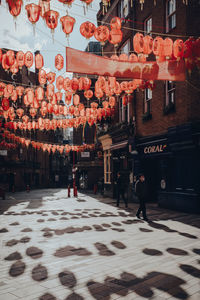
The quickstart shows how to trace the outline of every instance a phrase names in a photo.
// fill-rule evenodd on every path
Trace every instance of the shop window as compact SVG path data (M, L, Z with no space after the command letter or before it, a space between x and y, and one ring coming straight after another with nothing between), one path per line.
M120 123L124 122L128 122L129 124L130 120L130 103L128 103L125 105L123 105L123 101L121 97L120 99L119 104L119 119Z
M128 16L129 12L129 0L121 0L118 6L118 16L121 18L126 18Z
M166 81L165 84L165 96L164 113L166 114L172 111L174 111L175 107L175 83L172 81Z
M120 53L124 53L128 55L129 55L130 51L130 38L129 41L128 39L120 49Z
M104 183L107 184L111 184L111 161L110 163L111 155L110 150L106 150L105 152L104 150Z
M150 35L152 31L152 17L148 17L144 22L144 31L145 35Z
M166 31L168 32L172 29L176 27L176 0L167 0L166 5Z

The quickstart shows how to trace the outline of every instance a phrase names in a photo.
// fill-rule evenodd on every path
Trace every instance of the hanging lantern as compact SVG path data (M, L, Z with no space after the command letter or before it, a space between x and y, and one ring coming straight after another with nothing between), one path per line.
M59 92L56 92L55 94L57 102L63 101L62 100L63 93Z
M75 1L73 0L57 0L60 2L69 6L70 7L71 7L73 2Z
M74 113L74 106L72 104L69 108L69 112L72 116Z
M152 53L153 47L153 38L151 36L147 35L145 37L144 35L143 42L144 40L143 53L146 55L148 55Z
M42 69L43 65L44 67L44 62L43 57L39 52L37 55L36 53L35 60L35 67L38 69Z
M138 62L138 56L133 53L131 54L130 54L128 59L130 63L131 62Z
M24 90L25 89L21 86L17 86L16 89L18 96L21 98L23 94Z
M24 66L25 62L25 55L22 51L18 51L16 55L16 57L17 63L20 69Z
M53 10L50 10L45 13L45 18L47 26L50 28L52 33L53 33L55 28L56 28L58 24L58 20L59 14L58 12Z
M11 67L15 62L15 55L13 50L8 50L6 53L6 62L9 67Z
M80 102L80 96L76 94L73 96L73 104L76 106L78 106Z
M71 84L70 87L71 85L71 90L75 92L79 89L79 82L78 78L72 78L71 80Z
M8 4L10 14L14 17L16 17L20 14L21 10L21 5L22 7L23 1L21 0L6 0L6 1Z
M14 74L18 73L19 69L16 59L14 63L10 68L10 72L13 74Z
M8 96L9 98L13 92L14 88L15 87L11 84L7 84L4 90L4 95L5 97L5 92Z
M18 98L17 91L15 90L14 89L11 96L11 100L14 102L16 102Z
M29 119L30 118L26 115L22 116L22 119L24 123L28 123Z
M118 45L122 40L123 34L121 30L119 29L112 29L110 32L109 38L109 42L115 45L116 48Z
M134 50L136 53L142 53L144 48L144 38L143 34L139 33L136 33L134 36L133 40L133 44Z
M124 81L120 83L120 87L122 91L128 90L128 81Z
M173 43L172 39L168 38L166 38L165 40L164 38L163 45L163 56L167 57L166 58L166 59L170 59L172 57L173 51Z
M50 103L47 104L47 110L49 114L50 112L50 115L53 111L53 105Z
M99 98L98 99L102 98L104 94L102 90L100 89L96 91L95 92L95 97Z
M61 16L60 21L62 25L62 29L64 33L65 33L67 38L68 38L68 36L73 30L74 25L76 21L75 20L74 18L68 15L62 17Z
M121 29L121 19L119 17L115 17L111 19L110 24L111 30L114 29Z
M35 94L36 100L40 102L41 101L44 99L44 89L42 87L38 87L35 91Z
M90 39L94 34L96 29L96 26L92 23L88 21L87 21L83 23L82 23L80 27L80 31L81 35L85 37L86 39Z
M2 54L2 49L0 49L0 63L2 62L2 58L3 52Z
M62 76L58 76L56 79L56 87L59 91L63 89L64 79Z
M36 115L37 113L37 110L34 108L30 108L29 111L30 114L33 119Z
M70 91L66 91L65 96L65 102L68 106L69 105L71 104L72 94Z
M93 91L91 90L86 90L84 93L85 98L88 100L92 98L93 96Z
M159 56L163 56L163 39L160 37L158 36L154 39L153 44L153 52L157 59Z
M50 0L39 0L38 6L39 5L41 9L40 10L40 14L43 19L44 17L46 12L50 10Z
M102 46L103 46L108 39L110 34L110 32L107 26L103 25L102 25L98 27L97 27L94 34L95 39L100 42Z
M29 51L25 53L25 65L27 68L31 68L33 64L33 54Z
M50 72L46 74L46 79L50 82L48 83L52 83L56 80L55 79L56 74L52 72Z
M6 71L8 71L10 67L7 63L7 58L6 53L2 55L2 68Z
M46 95L48 100L51 100L53 98L54 92L54 85L52 84L48 84L47 86Z
M24 110L20 108L16 110L16 112L19 118L21 118L23 116L24 112Z
M61 54L57 54L55 58L55 65L56 69L60 71L63 67L64 65L64 59L62 55Z
M109 104L112 109L114 107L116 102L115 97L111 96L109 99Z
M91 86L91 79L87 77L82 77L80 78L79 79L79 90L89 90Z
M8 110L10 106L9 99L7 98L3 98L1 105L4 111L8 111Z
M31 89L28 89L26 93L28 105L32 104L34 100L35 95L34 94L34 90L30 88Z
M119 61L128 61L129 59L127 54L123 53L119 55Z
M114 60L118 61L119 59L119 57L115 54L110 57L113 61Z
M41 11L41 9L40 5L37 5L33 3L26 5L25 8L27 10L27 14L29 21L33 24L35 24L39 19Z
M173 47L173 53L174 57L179 59L183 57L183 48L184 44L183 40L179 39L178 39L176 40L175 41Z
M44 69L40 69L38 76L38 78L40 85L45 85L46 83L46 71Z

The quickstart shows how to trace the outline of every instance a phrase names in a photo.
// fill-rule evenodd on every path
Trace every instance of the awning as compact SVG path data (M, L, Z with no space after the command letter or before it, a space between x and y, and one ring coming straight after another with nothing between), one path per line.
M126 140L124 141L119 143L113 144L110 146L110 150L115 150L126 147L128 143L128 140Z

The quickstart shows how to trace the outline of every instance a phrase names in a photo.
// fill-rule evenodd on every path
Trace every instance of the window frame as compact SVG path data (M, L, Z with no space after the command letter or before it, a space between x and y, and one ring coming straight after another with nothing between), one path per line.
M171 106L175 106L175 96L176 86L174 82L175 81L165 81L165 107ZM171 97L172 93L174 95L173 97L173 101L171 101ZM172 87L169 86L170 82L172 85Z
M119 2L118 11L118 16L123 19L124 17L124 19L127 18L128 14L129 16L130 11L130 7L129 0L122 0ZM127 6L127 11L125 15L125 10ZM123 23L123 20L122 21Z
M104 153L104 183L107 184L111 184L111 173L112 175L111 168L111 151L109 150L105 150Z
M145 88L144 95L144 100L143 113L146 114L151 114L151 105L152 107L151 103L153 95L152 90L147 88L146 90ZM150 93L150 98L148 94L148 93Z
M176 28L176 0L166 0L166 32L170 32L172 30ZM169 12L168 6L170 2L173 2L171 1L175 2L174 7L175 7L173 11L171 12ZM175 25L172 27L169 26L170 22L169 22L171 18L173 18L175 15Z
M152 29L152 15L149 16L149 17L144 20L144 35L151 35ZM151 30L147 30L148 28L148 21L150 21L151 19Z
M127 105L123 105L123 101L122 98L124 97L120 97L119 102L119 121L120 123L125 122L130 123L130 104L132 103L128 102Z

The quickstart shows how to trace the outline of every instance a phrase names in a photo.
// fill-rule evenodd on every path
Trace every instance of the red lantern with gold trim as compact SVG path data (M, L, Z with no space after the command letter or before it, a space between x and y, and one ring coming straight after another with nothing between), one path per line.
M64 16L60 18L60 21L62 25L62 29L63 31L66 35L67 38L68 36L73 30L74 25L76 21L74 18L68 15L66 16Z
M71 86L70 84L72 91L76 92L74 91L77 91L79 88L79 82L78 78L72 78L71 81Z
M33 64L33 54L29 51L25 53L25 58L24 56L25 60L25 65L27 68L31 68Z
M133 40L133 44L134 50L136 53L143 53L144 47L144 37L142 33L136 33L134 36Z
M110 43L115 45L116 48L117 46L122 40L123 34L121 30L119 29L113 29L110 31L109 40Z
M111 29L121 29L121 19L119 17L115 17L111 19L110 24Z
M56 69L60 71L63 67L64 65L64 59L62 55L61 54L57 54L55 58L55 65Z
M3 98L1 105L4 111L8 111L8 110L10 106L9 99L7 98Z
M144 40L143 53L146 55L148 55L152 53L153 47L153 38L151 36L147 35L145 37L144 35L143 42Z
M88 21L87 21L83 23L82 23L80 27L80 31L81 35L85 37L86 39L90 39L94 34L96 29L96 26L92 23Z
M21 10L21 9L23 2L22 0L6 0L7 4L8 2L9 10L10 14L14 17L16 17L20 14Z
M173 53L174 57L179 59L183 57L183 50L184 44L183 40L179 39L178 39L176 40L175 41L173 47Z
M50 0L39 0L38 6L39 5L41 9L40 12L41 17L44 18L46 12L50 10Z
M65 96L65 103L68 105L72 104L71 103L72 96L72 92L68 91L66 91Z
M24 66L25 62L25 53L24 55L23 51L18 51L16 55L16 57L17 63L20 69Z
M35 91L35 96L37 101L42 101L44 98L44 89L42 87L38 87Z
M46 77L49 82L49 83L53 83L55 80L55 78L56 74L52 72L50 72L46 74Z
M16 89L17 93L20 98L22 97L24 91L24 87L20 86L17 86Z
M80 96L76 94L73 96L73 102L75 106L78 106L80 102Z
M101 43L101 45L104 45L105 43L109 38L110 32L107 26L103 25L102 25L98 27L97 27L94 34L95 39Z
M28 3L25 7L25 8L27 11L28 18L31 23L34 24L39 20L41 9L40 5L37 5L33 3L29 4Z
M64 79L62 76L58 76L56 79L56 87L59 91L63 89Z
M52 33L53 33L55 28L57 27L58 23L59 14L58 12L53 10L50 10L46 12L44 16L46 21L47 26L50 28Z
M93 96L93 91L91 90L86 90L84 93L85 98L88 100L92 98Z
M41 69L44 65L44 62L43 57L39 52L37 55L36 53L35 60L35 66L37 69Z

